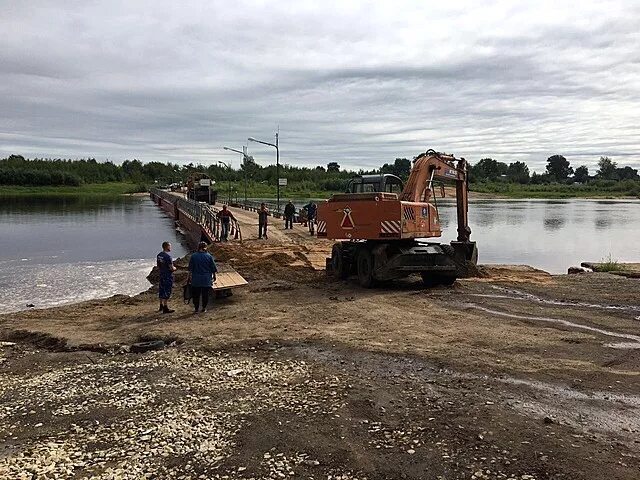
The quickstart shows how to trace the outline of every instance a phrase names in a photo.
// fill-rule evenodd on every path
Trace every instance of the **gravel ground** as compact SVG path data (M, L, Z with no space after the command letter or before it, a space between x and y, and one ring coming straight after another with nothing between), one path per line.
M0 431L4 432L0 437L0 474L7 478L89 478L93 479L186 478L284 478L295 474L301 465L318 464L309 453L301 452L288 456L278 452L264 451L258 465L238 465L231 470L222 466L237 448L236 435L246 424L248 417L267 411L278 411L297 416L316 417L330 416L342 406L344 385L336 378L314 379L304 361L280 360L255 361L249 357L224 354L207 354L169 349L142 355L97 356L95 360L43 371L26 376L3 373L0 377ZM366 478L347 472L334 472L332 478Z

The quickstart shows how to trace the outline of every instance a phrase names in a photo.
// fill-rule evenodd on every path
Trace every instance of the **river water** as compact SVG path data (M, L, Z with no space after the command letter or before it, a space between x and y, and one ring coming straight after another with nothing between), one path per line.
M620 262L640 262L640 200L594 200L574 199L570 200L472 200L469 209L469 221L473 238L478 244L480 263L501 263L526 264L554 273L566 273L569 266L579 266L582 261L598 262L609 257ZM455 204L448 202L440 207L441 222L444 228L444 240L452 240L456 237Z
M478 244L480 263L491 263L527 264L554 273L566 273L569 266L578 266L585 261L599 262L609 257L620 262L640 262L640 200L597 200L581 199L559 200L474 199L470 201L469 220L473 238ZM449 242L457 237L455 199L439 199L438 206L443 232L442 240ZM310 199L292 199L297 208L305 205Z
M0 313L25 309L28 303L39 308L119 294L133 295L149 288L146 277L153 265L162 241L172 241L174 257L182 256L187 251L171 220L146 197L120 197L103 199L25 200L0 200ZM481 263L517 263L526 264L555 273L564 273L568 267L584 261L598 261L608 256L619 261L640 261L640 200L472 200L469 210L472 239L477 241ZM444 230L443 241L455 239L455 204L449 200L440 202L439 209Z
M155 263L155 256L161 249L161 243L166 240L172 243L174 258L186 254L186 248L171 219L153 204L147 197L122 197L113 198L18 199L0 199L0 313L22 310L31 304L38 308L64 304L119 294L133 295L145 290L151 285L145 278Z

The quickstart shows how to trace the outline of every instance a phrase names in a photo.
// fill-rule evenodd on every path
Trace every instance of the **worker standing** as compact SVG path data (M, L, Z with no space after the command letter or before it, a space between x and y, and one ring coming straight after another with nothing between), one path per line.
M268 217L269 211L264 203L262 203L258 212L259 228L259 234L258 238L261 239L264 237L264 239L267 239L267 229Z
M291 200L289 200L289 201L285 207L284 211L285 221L285 229L292 229L293 227L293 220L295 213L295 207Z
M189 276L188 281L191 285L192 296L194 307L194 313L198 313L201 304L201 312L206 312L211 288L216 279L217 266L211 254L207 252L207 242L200 242L198 246L198 251L192 254L189 263Z
M307 209L307 218L310 235L314 235L316 217L317 215L317 204L313 201L308 204L304 207Z
M217 217L221 220L222 229L221 236L221 241L225 242L228 241L228 237L230 228L230 223L232 219L235 220L235 218L231 211L228 210L227 205L223 205L222 210L217 213Z
M173 263L173 260L170 254L171 248L171 243L166 241L162 243L162 251L157 256L157 265L159 272L159 298L160 302L159 311L163 313L172 313L176 311L169 308L167 302L171 295L174 277L173 273L176 269Z

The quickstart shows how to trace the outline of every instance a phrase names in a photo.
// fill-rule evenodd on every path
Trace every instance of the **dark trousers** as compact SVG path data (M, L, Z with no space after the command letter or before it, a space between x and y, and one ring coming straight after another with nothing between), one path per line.
M285 229L292 229L293 227L293 216L286 216L285 219Z
M260 222L259 225L259 238L266 237L267 237L267 224L265 221L264 223Z
M223 241L227 241L230 228L230 222L228 221L225 222L223 219L222 223L222 227L221 240Z
M209 295L211 287L191 287L192 293L192 298L195 311L200 308L200 304L202 303L202 308L206 309L209 299ZM202 302L200 301L202 298Z
M308 220L309 233L310 232L313 236L314 232L315 222L315 217L310 217Z

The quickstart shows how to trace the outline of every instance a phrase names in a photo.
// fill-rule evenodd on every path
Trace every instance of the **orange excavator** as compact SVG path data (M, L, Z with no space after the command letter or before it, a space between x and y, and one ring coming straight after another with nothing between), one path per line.
M406 184L399 193L393 193L393 188L375 188L381 183L374 183L365 188L360 184L349 192L335 195L319 205L317 219L317 236L340 241L333 245L331 258L327 260L327 270L337 277L344 278L356 273L361 286L369 288L380 282L404 277L414 273L421 274L424 284L430 286L441 284L450 285L460 276L464 276L477 262L478 251L475 242L470 241L471 231L468 224L468 165L465 159L458 159L450 155L429 150L416 158ZM439 182L444 196L444 186L442 182L447 180L455 183L457 212L457 240L447 244L436 243L428 240L442 235L434 186L434 182Z

